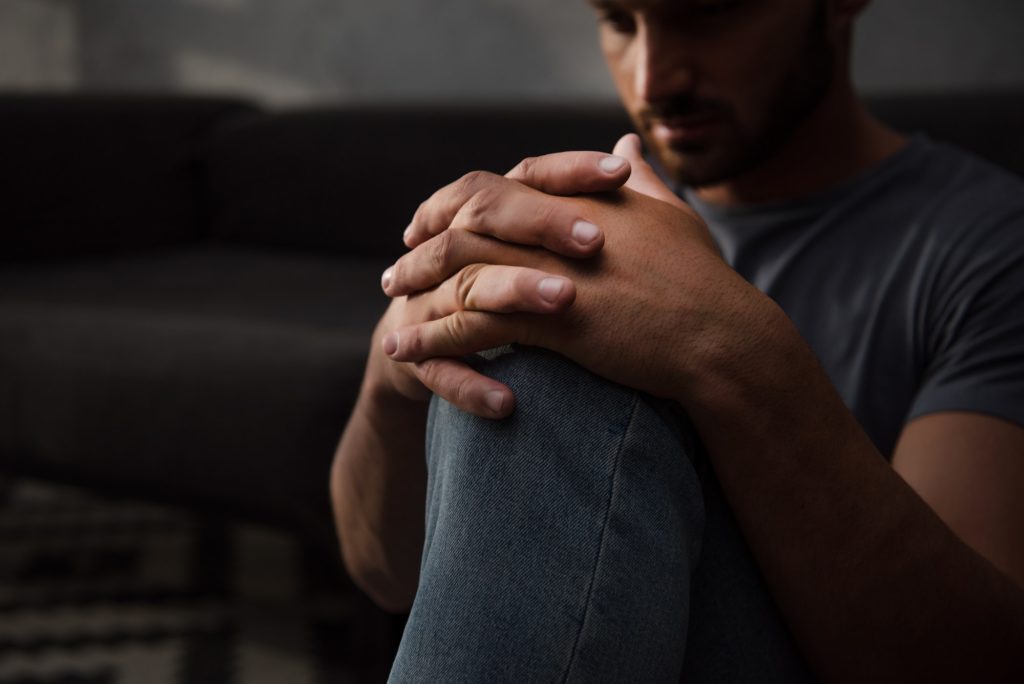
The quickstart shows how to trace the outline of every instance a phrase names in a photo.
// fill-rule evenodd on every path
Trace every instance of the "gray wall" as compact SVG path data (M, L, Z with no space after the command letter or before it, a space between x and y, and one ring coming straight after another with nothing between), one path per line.
M529 99L533 100L590 100L614 97L596 46L594 21L583 0L0 0L0 88L175 90L189 92L237 92L281 104L328 101ZM926 90L1024 86L1024 3L1019 0L877 0L862 20L855 73L864 90Z

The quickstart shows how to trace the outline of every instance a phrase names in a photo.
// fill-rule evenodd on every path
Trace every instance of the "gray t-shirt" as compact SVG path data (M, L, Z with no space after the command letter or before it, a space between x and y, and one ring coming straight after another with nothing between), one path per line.
M916 135L905 148L876 167L826 193L800 201L739 208L715 207L684 191L685 199L705 218L727 261L744 277L779 303L816 353L839 392L881 452L889 458L903 425L912 418L943 410L974 411L999 417L1024 425L1024 183L1004 170L954 148Z

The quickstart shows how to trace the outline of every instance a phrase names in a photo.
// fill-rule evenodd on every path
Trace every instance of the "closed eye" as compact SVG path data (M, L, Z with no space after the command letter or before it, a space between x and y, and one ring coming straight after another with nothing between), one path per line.
M630 34L636 32L636 21L630 13L624 11L606 8L599 10L599 22L617 33Z

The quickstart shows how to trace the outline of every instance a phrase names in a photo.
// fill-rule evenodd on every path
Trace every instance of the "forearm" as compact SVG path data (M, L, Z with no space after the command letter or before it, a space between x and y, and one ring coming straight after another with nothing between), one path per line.
M812 665L827 681L922 680L926 678L998 681L1021 676L1024 630L1024 591L963 543L888 465L844 405L821 368L783 313L763 299L755 307L759 312L745 331L760 330L756 338L715 345L720 357L707 365L713 370L693 386L701 389L682 399L708 449L723 488L776 599Z
M424 440L427 405L375 388L365 381L359 399L339 444L331 472L331 497L345 565L353 579L383 608L394 611L406 610L411 604L416 590L424 530L425 485Z

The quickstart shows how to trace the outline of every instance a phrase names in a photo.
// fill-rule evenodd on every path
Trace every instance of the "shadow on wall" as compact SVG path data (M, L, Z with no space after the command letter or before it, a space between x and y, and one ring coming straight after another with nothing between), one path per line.
M283 105L320 101L375 102L403 100L424 101L575 101L614 100L614 92L599 55L593 16L583 0L79 0L0 0L0 88L97 89L236 93ZM855 77L863 91L962 91L1024 87L1024 44L1017 35L1024 22L1024 4L1018 0L902 0L873 2L858 26Z
M858 22L855 58L855 79L863 89L870 92L929 92L1020 89L1024 84L1024 42L1020 29L1024 24L1024 4L1018 0L902 0L897 1L875 0Z
M553 3L548 0L373 0L176 0L156 2L133 0L93 0L75 4L80 87L95 89L168 90L234 92L255 95L274 103L295 103L326 99L354 101L529 98L553 100L572 96L593 98L595 90L612 94L599 55L590 13L583 2Z

